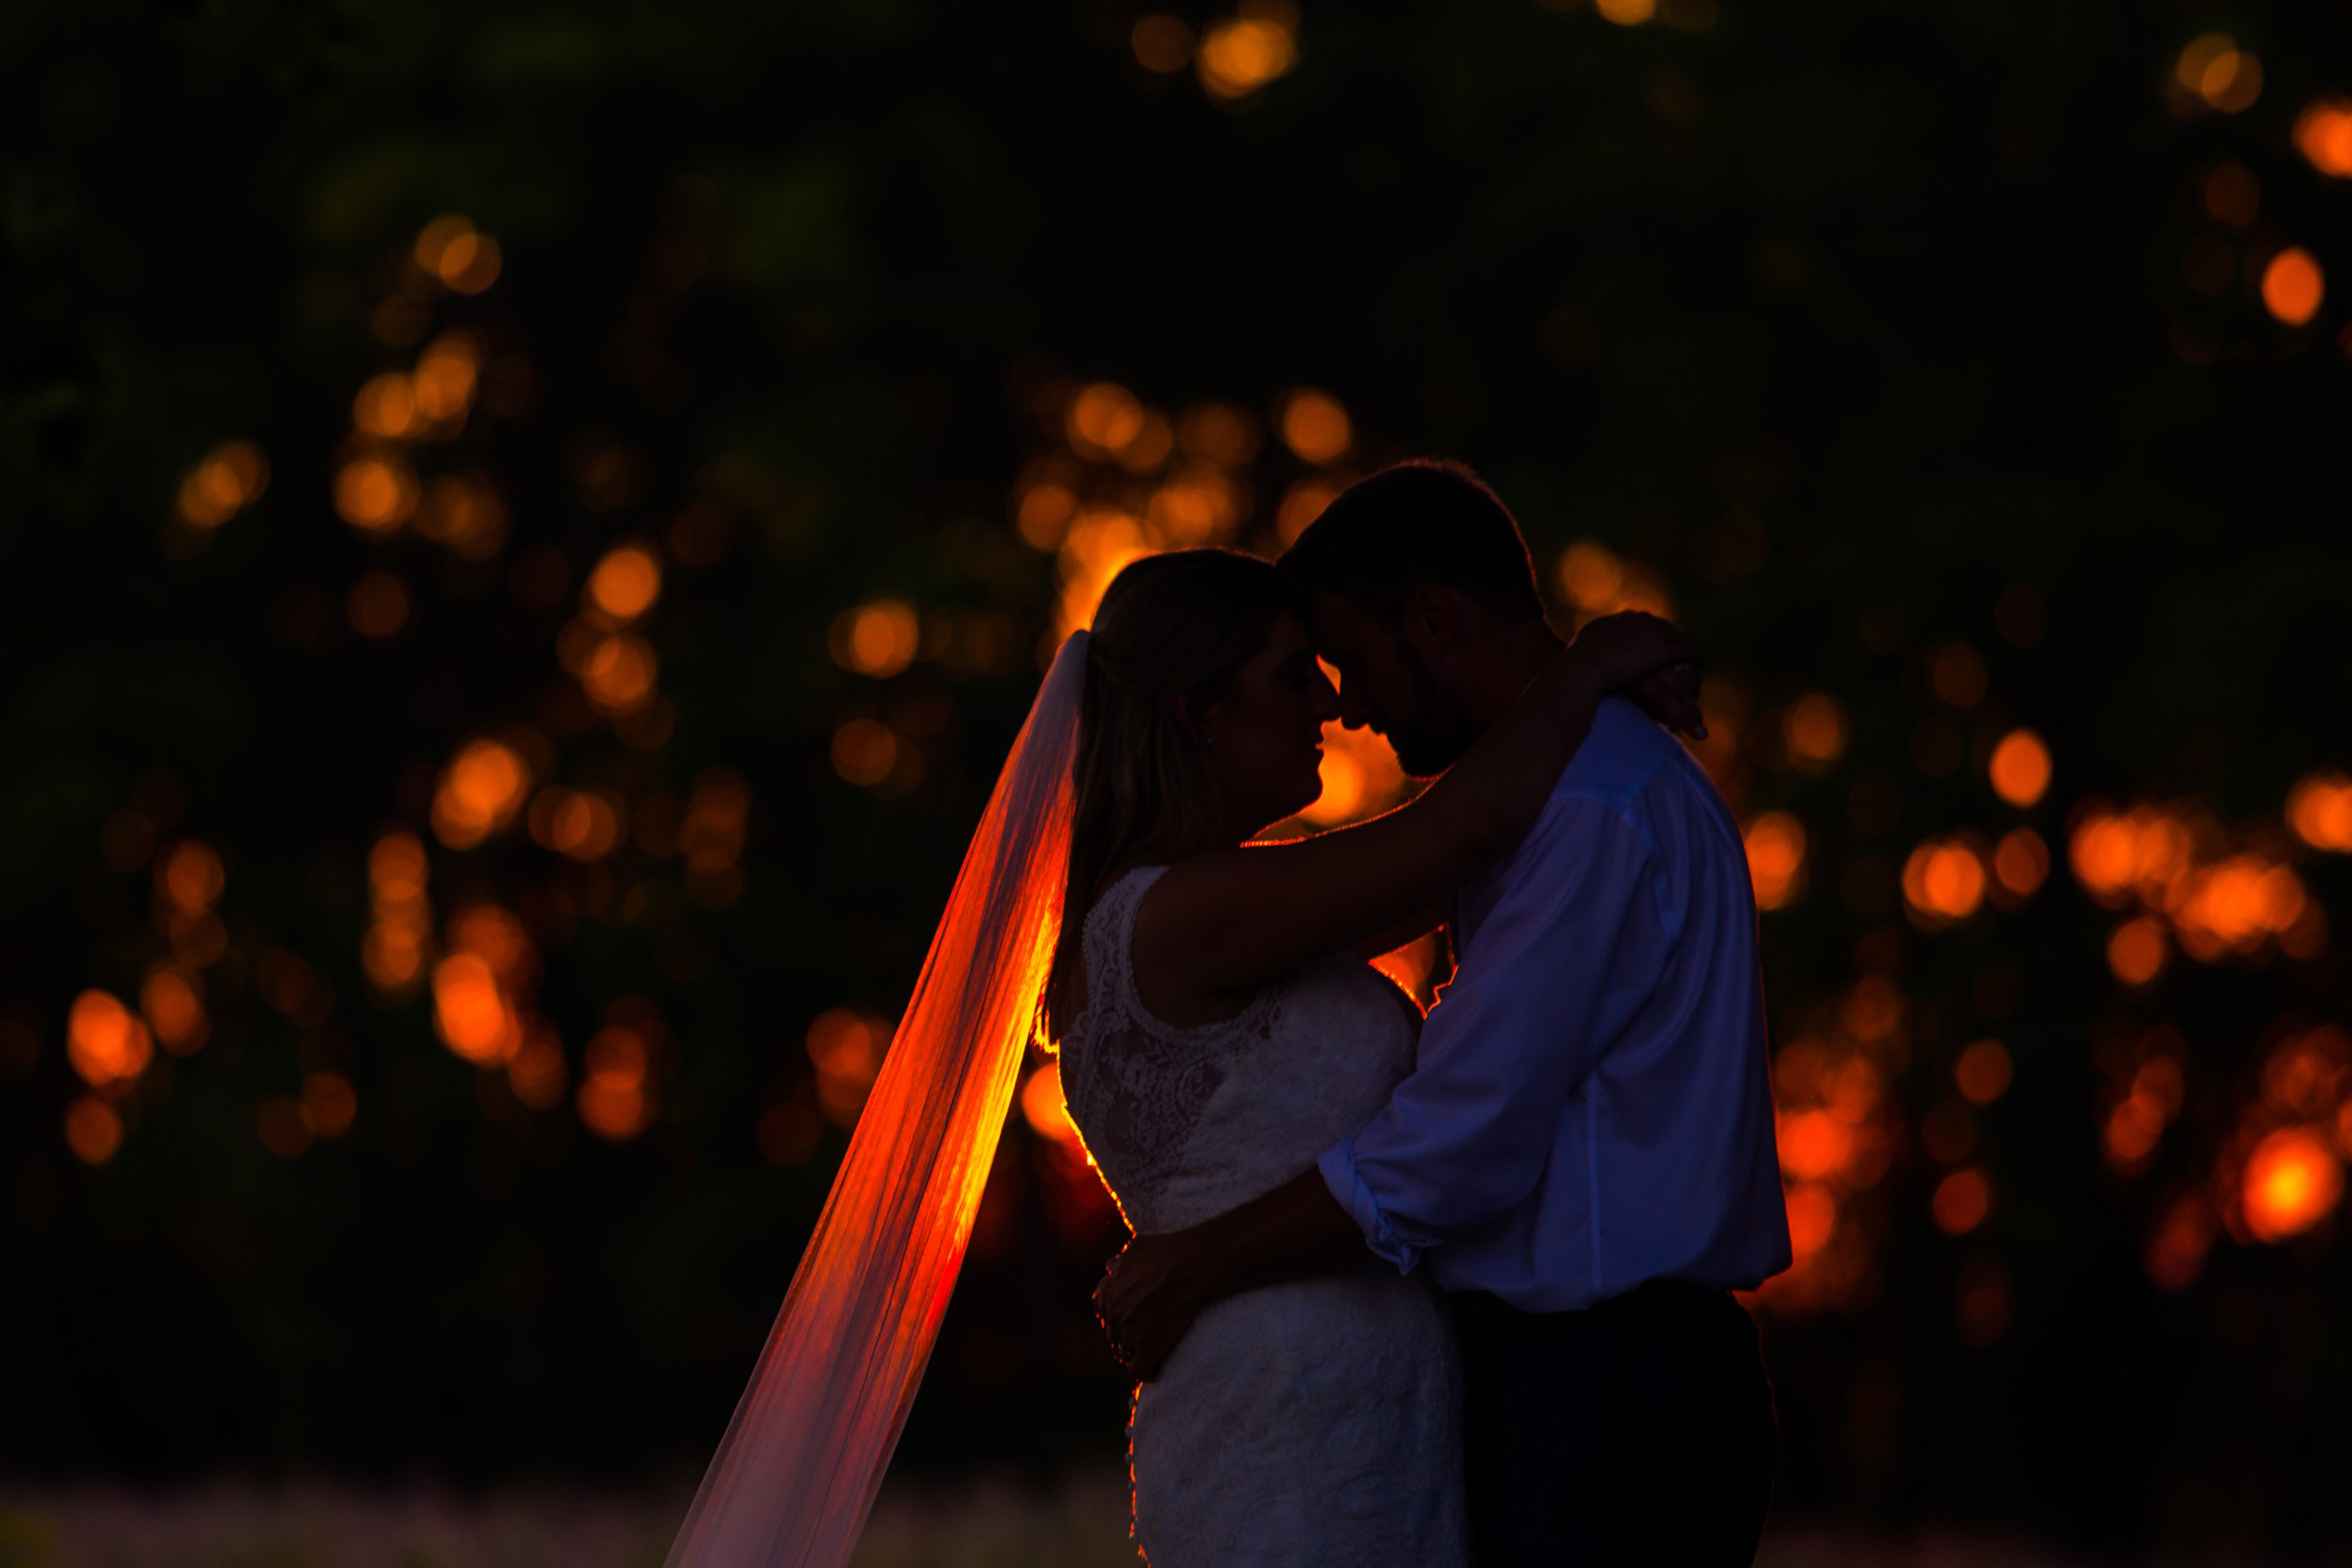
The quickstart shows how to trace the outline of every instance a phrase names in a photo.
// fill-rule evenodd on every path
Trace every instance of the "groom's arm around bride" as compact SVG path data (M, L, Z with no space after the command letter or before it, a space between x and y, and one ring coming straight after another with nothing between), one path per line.
M1461 965L1427 1020L1415 1069L1373 1121L1284 1187L1189 1232L1136 1238L1097 1294L1114 1342L1147 1378L1205 1302L1267 1282L1349 1266L1370 1249L1404 1270L1425 1266L1454 1301L1465 1356L1466 1476L1482 1561L1746 1562L1752 1554L1769 1489L1773 1419L1752 1325L1730 1296L1787 1266L1789 1251L1773 1139L1751 892L1738 828L1711 784L1680 746L1629 702L1610 700L1519 849L1459 896L1454 930ZM1332 505L1283 563L1308 598L1318 651L1341 671L1345 717L1386 732L1411 772L1437 773L1498 717L1559 642L1547 627L1486 613L1449 577L1450 541L1517 527L1486 487L1452 466L1414 465L1377 474Z

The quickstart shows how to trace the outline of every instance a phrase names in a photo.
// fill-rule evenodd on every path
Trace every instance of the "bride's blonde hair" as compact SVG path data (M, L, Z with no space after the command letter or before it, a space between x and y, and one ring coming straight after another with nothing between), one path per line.
M1252 556L1221 549L1194 549L1146 557L1122 569L1106 592L1092 623L1073 781L1074 822L1061 931L1041 1005L1041 1033L1055 1041L1074 1020L1085 918L1118 867L1198 841L1215 811L1204 746L1184 724L1179 701L1214 699L1238 668L1264 647L1277 618L1293 606L1287 584L1274 565Z

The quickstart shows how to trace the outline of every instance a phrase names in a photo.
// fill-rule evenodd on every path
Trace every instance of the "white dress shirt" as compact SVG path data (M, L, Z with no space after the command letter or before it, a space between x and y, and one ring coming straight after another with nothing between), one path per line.
M1752 889L1740 834L1717 792L1681 746L1630 700L1608 699L1529 835L1507 859L1461 892L1454 931L1460 965L1425 1021L1414 1070L1370 1124L1321 1156L1322 1175L1378 1253L1409 1272L1424 1257L1444 1289L1487 1291L1527 1311L1580 1310L1661 1278L1726 1289L1751 1289L1791 1261L1774 1131Z

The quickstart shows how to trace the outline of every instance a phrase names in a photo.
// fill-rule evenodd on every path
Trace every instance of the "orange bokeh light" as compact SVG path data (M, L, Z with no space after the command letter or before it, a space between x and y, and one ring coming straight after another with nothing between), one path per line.
M520 1046L520 1024L501 992L491 964L477 953L459 952L443 959L434 971L433 986L436 1030L455 1054L478 1065L491 1065L506 1061Z
M435 832L450 847L463 849L478 845L510 823L526 800L532 781L529 766L516 749L499 741L482 739L467 743L442 773L430 813Z
M1778 910L1792 902L1801 889L1807 843L1803 824L1790 813L1771 812L1758 817L1748 825L1743 835L1756 903L1760 910Z
M597 707L611 715L623 716L642 710L654 698L659 659L649 644L630 632L616 632L599 640L588 654L578 674L583 689Z
M1969 1167L1950 1173L1937 1186L1931 1201L1931 1212L1937 1226L1950 1235L1961 1235L1976 1229L1989 1215L1992 1200L1992 1187L1989 1177L1980 1167Z
M306 1077L299 1100L306 1121L319 1136L331 1139L340 1137L349 1130L356 1115L356 1096L348 1079L334 1072L317 1072Z
M1783 740L1790 762L1807 773L1824 773L1843 755L1847 744L1848 726L1843 709L1835 700L1822 693L1804 695L1790 705L1783 721Z
M2213 110L2234 113L2251 107L2259 99L2264 76L2258 58L2238 49L2230 35L2214 31L2199 37L2184 47L2175 63L2175 79L2180 88Z
M415 512L419 497L415 478L405 463L388 457L368 455L348 462L339 470L333 492L338 512L352 525L371 532L384 533L397 529Z
M2013 1068L2009 1051L1998 1040L1987 1039L1976 1042L1965 1049L1954 1067L1954 1081L1963 1097L1978 1106L1990 1105L2005 1092L2012 1080Z
M186 1055L200 1047L209 1033L209 1023L194 973L170 963L160 963L151 970L141 990L141 1009L157 1039L173 1054Z
M234 441L216 447L184 477L178 494L178 512L183 521L200 528L215 528L257 499L268 485L269 467L259 447L249 441Z
M68 1106L64 1121L65 1138L74 1156L89 1165L103 1164L118 1152L123 1138L123 1125L114 1106L94 1096L80 1096Z
M836 664L843 668L878 679L898 674L914 661L921 647L920 625L914 608L900 601L884 600L843 612L833 624L829 638L830 650Z
M68 1058L78 1074L93 1088L110 1094L126 1091L152 1059L152 1038L147 1025L109 992L94 988L81 993L68 1013Z
M2297 328L2309 321L2317 312L2325 296L2324 274L2315 258L2302 247L2291 247L2272 258L2263 270L2261 286L2262 298L2268 311L2285 325Z
M2294 144L2315 169L2326 174L2352 179L2352 103L2337 97L2313 100L2299 113L2294 128Z
M1335 462L1346 455L1353 440L1351 421L1341 405L1328 394L1314 389L1303 389L1291 395L1282 405L1278 426L1283 440L1302 461L1320 466Z
M583 602L616 624L625 624L646 613L657 599L663 584L659 563L647 546L628 543L608 552L592 571L583 589Z
M2117 979L2128 985L2137 986L2148 984L2161 973L2168 958L2168 947L2162 923L2144 916L2123 923L2111 934L2106 946L2107 963Z
M808 1054L816 1069L818 1101L827 1120L843 1128L854 1128L879 1070L891 1031L886 1021L848 1009L834 1009L820 1016L810 1026L806 1042Z
M1399 803L1408 784L1389 743L1368 728L1350 731L1335 721L1323 727L1324 754L1320 771L1322 792L1299 816L1313 826L1330 826L1370 817Z
M1130 392L1113 383L1098 383L1084 388L1071 403L1065 417L1065 432L1072 446L1089 456L1104 458L1137 439L1144 432L1147 413Z
M2289 1127L2267 1134L2248 1157L2242 1186L2243 1213L2248 1229L2260 1240L2277 1241L2309 1229L2332 1212L2343 1194L2343 1169L2335 1151L2325 1135L2309 1127Z
M1213 96L1227 100L1243 98L1291 70L1297 60L1297 45L1291 28L1276 16L1260 15L1232 18L1212 24L1201 38L1195 61L1202 84Z
M187 917L201 915L211 910L225 889L226 873L218 853L199 841L188 840L177 846L157 863L157 889L170 905Z
M2289 826L2303 841L2313 847L2330 852L2352 854L2352 780L2335 773L2316 773L2299 780L2290 795L2284 813Z
M2023 899L2036 891L2046 879L2050 867L2050 850L2041 837L2031 828L2018 828L2003 836L1996 846L1993 857L1993 873L2001 889L2015 898Z
M874 719L857 718L844 722L835 732L831 748L832 764L845 781L860 785L874 785L888 778L898 763L899 750L898 738L889 727Z
M2021 808L2035 805L2046 792L2052 778L2052 761L2046 743L2033 731L2021 729L2007 734L1994 749L1988 772L1996 793L2007 803Z
M1965 920L1981 905L1988 887L1984 863L1977 850L1965 843L1928 841L1917 847L1906 862L1902 883L1907 906L1917 922L1929 927Z

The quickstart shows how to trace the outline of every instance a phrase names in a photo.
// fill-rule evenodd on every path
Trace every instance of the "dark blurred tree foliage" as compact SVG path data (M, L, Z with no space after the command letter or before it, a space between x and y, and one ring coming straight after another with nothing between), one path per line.
M1991 816L1979 774L1926 780L1904 761L1933 640L1965 637L1990 658L1994 708L2053 737L2060 784L2035 818L2055 841L2068 803L2197 794L2234 817L2274 814L2291 780L2352 734L2338 302L2301 333L2180 280L2203 161L2227 150L2262 178L2262 229L2352 273L2351 195L2293 157L2292 114L2352 58L2345 7L1729 5L1706 30L1628 29L1525 4L1307 6L1299 68L1240 112L1136 66L1120 5L259 4L146 6L86 0L0 16L6 132L0 964L43 1049L0 1094L6 1288L0 1289L0 1451L14 1468L182 1473L225 1465L662 1474L699 1465L750 1366L830 1170L764 1164L752 1123L808 1066L800 1037L822 1008L899 1001L1033 677L950 681L922 664L881 691L826 659L831 618L876 593L1048 619L1053 572L1006 525L1011 477L1041 441L1020 392L1054 374L1115 377L1162 405L1324 385L1351 410L1369 456L1437 450L1485 468L1550 556L1588 534L1663 571L1716 658L1769 700L1819 688L1849 703L1854 752L1839 774L1759 784L1813 832L1814 890L1767 921L1769 988L1783 1011L1852 981L1861 923L1834 894L1856 765L1900 778L1899 842ZM2018 1085L1984 1132L2004 1204L1965 1248L1925 1222L1927 1175L1901 1166L1872 1303L1771 1328L1790 1448L1782 1507L1876 1518L2012 1515L2093 1540L2342 1541L2347 1281L2328 1226L2286 1248L2222 1248L2194 1289L2158 1296L2139 1268L2152 1192L2098 1163L2093 1036L2164 1016L2198 1043L2191 1100L2227 1110L2272 1020L2345 1013L2343 965L2181 967L2153 1002L2120 1002L2098 956L2107 923L2062 873L2027 912L1900 941L1903 984L1924 1012L1922 1110L1991 967L2022 978ZM541 1007L574 1043L616 993L653 996L685 1048L659 1125L611 1147L563 1112L492 1116L416 1003L382 1009L358 968L368 843L390 821L420 827L432 773L467 736L538 711L562 615L514 601L507 560L552 543L579 574L613 541L716 495L733 528L722 562L673 569L655 630L677 728L658 755L569 737L565 757L636 791L724 763L753 785L747 892L728 910L686 901L674 866L618 862L634 912L547 939ZM400 359L368 327L420 225L454 210L502 240L506 272L489 294L438 308L535 368L530 405L462 438L508 494L514 541L488 564L346 527L328 500L354 387ZM85 1169L59 1142L65 1007L86 984L131 994L153 951L148 873L108 869L100 828L161 770L178 782L177 829L224 847L236 950L287 944L326 971L341 1000L320 1037L224 995L209 1046L163 1066L117 1157ZM904 1450L908 1464L1031 1463L1116 1453L1123 1393L1085 1310L1094 1260L1057 1245L1030 1191L1022 1243L969 1271ZM825 744L843 714L913 695L950 704L921 791L884 802L834 777ZM269 491L190 560L158 545L179 478L215 443L243 436L270 455ZM323 1058L352 1075L361 1111L350 1136L285 1163L254 1139L252 1106ZM2176 117L2158 89L2186 37L2227 25L2266 62L2269 88L2242 116ZM417 598L405 636L287 642L288 616L389 564ZM1989 1349L1954 1336L1955 1270L1990 1247L2014 1270L2017 1326ZM566 875L515 835L435 862L436 900ZM599 510L572 477L600 442L643 455L643 495ZM1733 510L1762 521L1769 554L1752 576L1708 570L1709 532ZM2022 580L2048 601L2051 634L2029 654L1992 636L1997 595ZM2346 924L2342 864L2306 872Z

